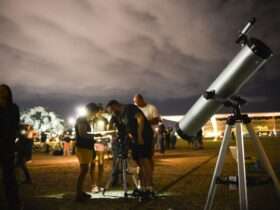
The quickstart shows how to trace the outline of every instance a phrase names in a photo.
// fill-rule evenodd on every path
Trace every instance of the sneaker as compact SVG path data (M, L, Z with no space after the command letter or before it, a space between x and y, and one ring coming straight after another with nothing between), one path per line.
M95 193L99 193L100 192L100 188L98 186L94 186L91 191L91 192Z
M142 195L143 193L144 192L140 189L136 188L132 191L132 194L130 194L134 197L138 197Z
M151 191L146 191L142 193L142 197L143 201L145 201L152 200L156 198L156 196L155 192Z

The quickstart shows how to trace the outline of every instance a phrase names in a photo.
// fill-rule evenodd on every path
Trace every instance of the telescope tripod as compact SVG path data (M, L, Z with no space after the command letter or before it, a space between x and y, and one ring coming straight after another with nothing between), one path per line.
M127 157L123 157L122 155L119 155L116 160L115 167L117 169L116 174L111 173L111 174L108 180L107 181L103 191L103 195L105 195L106 191L112 186L113 179L115 174L118 178L118 176L121 175L122 185L124 193L124 197L128 197L128 178L127 180L128 175L131 175L132 177L133 182L136 188L137 184L137 183L135 175L128 170L128 161Z
M265 170L272 180L276 189L277 193L280 199L280 186L279 181L264 150L264 149L259 139L255 133L251 124L251 119L246 115L242 115L238 106L235 110L233 115L228 118L224 134L223 141L222 141L217 160L213 175L210 186L206 203L203 210L209 210L212 208L217 186L222 170L228 146L231 139L231 133L233 128L236 128L237 159L238 179L239 198L240 210L248 210L247 182L246 175L245 160L245 156L244 141L242 129L242 124L244 124L247 129L257 153L257 158L261 161L261 165Z

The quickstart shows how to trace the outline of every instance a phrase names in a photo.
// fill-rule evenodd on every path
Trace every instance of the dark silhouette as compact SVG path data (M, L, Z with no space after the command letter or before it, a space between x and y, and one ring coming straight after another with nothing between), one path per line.
M32 155L33 135L33 130L31 125L22 125L21 128L20 132L19 139L16 144L17 146L17 157L16 166L22 170L24 174L25 178L26 179L22 182L25 184L31 184L32 182L30 174L26 164L26 162L32 159Z
M9 210L14 210L23 209L19 196L15 173L15 140L18 134L19 126L19 110L17 105L13 103L12 94L11 89L6 85L0 85L0 164L2 169L3 177L3 183L5 190L6 197L8 202L8 206Z
M75 128L76 132L76 154L78 158L80 166L80 172L77 183L76 196L76 201L83 202L91 198L90 195L83 191L83 185L85 181L87 173L90 172L91 180L92 184L95 183L95 161L96 153L94 149L94 139L93 135L89 134L91 130L90 122L92 121L99 109L95 103L91 103L86 106L87 112L87 117L80 117L76 122Z

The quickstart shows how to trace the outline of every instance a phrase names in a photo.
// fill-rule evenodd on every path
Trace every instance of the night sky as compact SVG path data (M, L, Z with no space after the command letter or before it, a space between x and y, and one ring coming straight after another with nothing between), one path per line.
M163 114L184 114L195 100L210 84L239 50L239 46L234 43L239 31L253 15L258 20L251 34L259 38L272 48L275 56L242 89L240 94L245 97L251 102L246 106L245 111L280 111L280 101L279 97L280 79L280 0L274 0L122 0L0 0L0 83L7 83L13 87L16 102L23 108L39 105L46 106L64 116L68 116L76 105L83 104L91 101L104 103L108 100L114 98L126 103L131 101L134 94L140 92L153 103L158 106Z

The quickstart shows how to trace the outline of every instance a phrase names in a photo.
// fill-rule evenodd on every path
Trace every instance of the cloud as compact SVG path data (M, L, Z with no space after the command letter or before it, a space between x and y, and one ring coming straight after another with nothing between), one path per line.
M72 97L85 98L102 98L119 97L128 99L136 92L141 92L156 101L162 101L196 97L210 84L236 53L239 48L234 42L238 31L251 16L256 16L258 21L254 33L270 45L276 53L272 61L266 67L261 76L256 76L242 92L249 95L254 95L257 89L272 89L280 75L277 69L280 63L279 54L280 44L278 38L280 34L280 17L278 13L280 6L277 0L265 4L260 0L249 0L241 2L230 0L197 1L193 0L186 1L182 0L150 0L146 1L128 0L62 0L58 1L52 0L15 0L2 0L0 4L0 64L1 74L0 81L13 85L19 99L32 101L38 93L43 97L54 97L58 100L67 100Z

